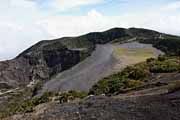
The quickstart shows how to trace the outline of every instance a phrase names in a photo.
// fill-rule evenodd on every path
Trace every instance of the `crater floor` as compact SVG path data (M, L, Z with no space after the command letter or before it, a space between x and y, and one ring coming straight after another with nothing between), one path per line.
M129 42L131 43L117 44L113 44L97 45L95 50L90 57L89 57L77 65L70 69L59 74L46 83L45 83L41 92L48 91L61 91L76 90L87 91L99 80L115 72L120 70L129 65L135 64L144 61L148 58L152 57L156 57L161 54L163 54L163 53L155 48L151 47L153 46L148 44L143 44L136 42Z

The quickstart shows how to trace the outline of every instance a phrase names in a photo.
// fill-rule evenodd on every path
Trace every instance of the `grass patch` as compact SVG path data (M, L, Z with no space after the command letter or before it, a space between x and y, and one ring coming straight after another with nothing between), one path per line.
M139 62L145 61L146 59L155 57L154 52L154 50L149 48L150 49L136 48L115 48L114 50L114 54L117 56L125 57L124 56L130 61Z

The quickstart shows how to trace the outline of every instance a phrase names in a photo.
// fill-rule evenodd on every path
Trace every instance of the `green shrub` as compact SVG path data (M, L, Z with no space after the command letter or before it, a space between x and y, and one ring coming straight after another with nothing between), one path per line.
M105 94L111 94L116 93L116 92L121 90L125 88L125 83L124 85L125 81L121 80L123 81L117 80L111 80L113 81L109 81L109 89L108 93Z
M75 100L75 99L80 98L78 99L82 99L87 96L89 95L85 92L71 91L67 91L69 92L64 92L59 94L58 97L59 102L62 103L63 103Z
M139 86L143 84L143 82L139 80L128 80L126 84L127 88L134 88Z
M164 62L160 61L158 61L154 62L154 63L150 65L150 71L154 73L165 73L174 72L178 71L180 67L179 63L171 61L162 61Z
M150 58L146 60L146 63L150 63L156 60L155 58Z
M23 113L32 112L35 105L34 104L32 101L24 101L21 105L16 107L15 110L16 113L20 113L18 112Z
M158 59L152 58L149 59L145 62L137 64L133 66L126 67L123 71L120 72L109 76L101 80L90 89L89 94L99 95L100 94L113 95L117 93L123 92L123 91L128 89L137 87L141 85L149 79L152 75L152 73L158 73L171 72L175 72L180 71L180 61L179 63L177 57L173 57L159 56L159 58Z
M166 59L166 57L161 55L159 56L158 57L158 61L165 61Z
M86 92L82 92L72 90L68 92L70 93L69 94L75 97L76 98L81 98L82 99L88 95Z
M140 67L135 66L131 66L126 68L121 72L128 77L130 79L138 80L142 80L150 75L150 72L146 69L144 69Z
M90 89L89 94L93 94L97 95L105 93L108 93L109 91L108 81L106 80L101 80Z
M40 104L45 103L50 101L50 97L54 95L54 93L50 92L45 92L42 96L38 97L35 97L31 99L23 101L21 104L16 106L13 111L15 111L17 113L23 113L32 112L34 109L34 107Z
M122 92L127 89L130 88L132 88L140 86L144 81L144 79L151 75L151 73L149 71L146 63L143 63L132 66L126 67L123 71L109 76L101 80L90 89L89 94L99 95L100 94L105 94L109 96L113 95L114 94Z

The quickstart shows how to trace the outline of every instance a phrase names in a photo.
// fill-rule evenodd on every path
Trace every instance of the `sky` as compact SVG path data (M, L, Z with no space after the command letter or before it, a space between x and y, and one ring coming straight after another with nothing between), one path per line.
M0 60L4 60L11 59L18 55L18 54L32 45L42 40L46 40L58 38L66 36L76 36L84 34L89 32L102 31L115 27L123 27L125 28L134 27L151 29L166 33L180 35L180 0L1 0L0 3Z

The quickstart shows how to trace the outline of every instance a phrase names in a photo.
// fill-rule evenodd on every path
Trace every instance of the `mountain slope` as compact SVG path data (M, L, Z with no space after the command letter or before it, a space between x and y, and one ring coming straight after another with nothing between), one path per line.
M115 39L126 37L130 37L133 35L130 35L127 29L119 28L115 28L110 30L103 32L90 33L79 37L69 38L68 37L54 40L43 41L39 42L22 53L18 55L15 59L7 61L1 62L0 63L0 70L1 68L0 75L1 75L0 82L1 85L5 85L4 87L8 86L14 88L26 85L30 82L32 81L41 80L47 80L52 76L60 72L70 68L84 59L91 54L95 47L95 44L102 44L107 43L114 40ZM153 34L157 34L156 32Z
M152 43L155 47L160 49L166 52L169 51L175 52L179 52L172 49L177 48L179 44L175 44L177 47L166 47L168 42L163 41L161 40L167 38L167 40L174 38L179 39L179 37L160 33L155 31L145 29L137 28L123 29L125 28L114 28L103 32L97 32L91 33L77 37L68 37L52 40L41 41L36 44L23 52L16 57L12 60L5 61L0 63L0 84L2 87L1 89L6 89L6 87L11 88L15 88L27 85L31 82L42 81L46 81L56 74L68 69L77 64L92 54L93 51L95 50L96 44L104 44L114 42L128 42L128 40L135 40L139 41L143 43ZM176 41L173 43L173 39L172 44L178 42ZM171 48L168 51L167 48ZM163 44L163 46L160 45Z
M173 101L174 99L178 100L179 82L179 69L180 71L178 56L180 53L180 37L165 34L150 30L139 28L131 28L127 29L121 28L115 28L107 31L91 33L77 37L67 37L54 40L41 41L20 54L12 60L4 61L0 62L0 106L0 118L22 113L25 115L16 116L10 119L38 119L51 119L53 114L55 120L58 116L63 119L75 119L77 116L73 116L78 112L78 117L80 116L84 119L96 119L96 115L101 117L99 119L117 119L122 117L125 119L131 119L127 116L131 116L136 119L145 119L144 117L160 119L159 115L153 112L157 104L157 109L162 113L168 111L169 115L170 115L167 119L173 118L173 115L179 117L177 113L169 113L171 111L178 108L178 106L171 106L171 102L179 104L179 102ZM91 97L86 95L88 93L72 91L70 90L81 90L86 91L90 94L100 94L114 96L112 97ZM151 58L162 54L163 51L167 56L161 56L156 59ZM143 61L147 61L124 69L125 66L132 65ZM152 106L147 104L148 100L149 99L153 101ZM134 109L137 114L127 111L130 109ZM138 108L133 105L140 104L144 105ZM128 115L119 114L121 110ZM175 94L174 98L169 98L174 92ZM175 81L176 84L171 85L171 81ZM69 101L73 103L63 103ZM148 112L152 113L148 117ZM132 101L131 97L136 99ZM30 114L25 114L26 112L30 112ZM87 90L92 87L91 91ZM105 114L102 115L103 109ZM171 87L168 89L169 83ZM121 105L122 101L125 105ZM166 101L165 104L162 100ZM158 106L161 105L162 109ZM66 111L64 113L60 111ZM87 97L86 99L81 99ZM141 102L135 100L140 100Z

